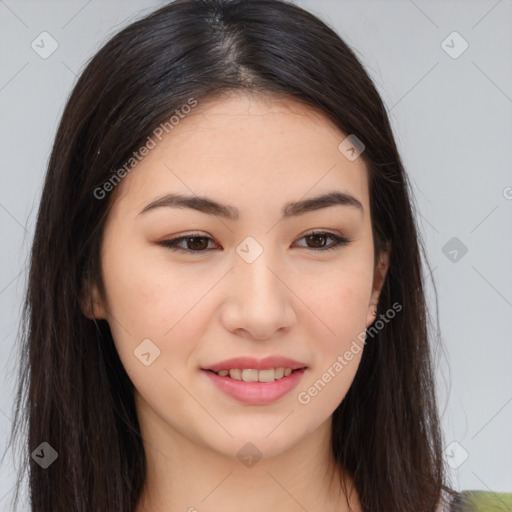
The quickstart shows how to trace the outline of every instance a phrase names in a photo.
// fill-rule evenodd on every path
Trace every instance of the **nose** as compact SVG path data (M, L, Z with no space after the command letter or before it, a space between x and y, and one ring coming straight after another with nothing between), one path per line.
M222 321L226 329L240 336L262 340L274 337L277 333L281 334L290 329L296 319L293 304L295 296L287 284L286 273L283 266L271 255L271 250L265 250L258 258L250 263L237 256L229 278L225 283L227 298L223 306Z

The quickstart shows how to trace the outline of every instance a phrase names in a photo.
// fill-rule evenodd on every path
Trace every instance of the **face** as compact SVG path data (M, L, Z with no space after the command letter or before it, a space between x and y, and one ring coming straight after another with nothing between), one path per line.
M361 357L365 329L372 321L383 275L375 272L367 171L361 157L350 161L338 148L346 136L322 116L296 102L234 95L197 106L172 129L116 187L116 198L105 227L101 255L105 297L93 292L98 301L92 315L108 320L119 356L136 389L136 403L142 430L153 424L171 439L189 442L232 457L249 441L266 456L281 454L330 424L330 417L351 386Z

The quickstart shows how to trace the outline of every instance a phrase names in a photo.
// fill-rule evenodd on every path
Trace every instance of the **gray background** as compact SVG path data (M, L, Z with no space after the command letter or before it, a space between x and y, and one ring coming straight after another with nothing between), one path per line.
M321 17L352 46L374 80L388 109L395 135L416 196L418 216L439 298L439 319L444 347L438 352L438 391L445 437L446 457L455 488L512 491L512 338L510 334L512 310L512 165L512 0L442 1L399 0L385 1L304 0L295 2ZM66 99L85 61L118 29L164 2L146 0L116 1L46 1L0 0L0 109L1 178L0 195L0 349L2 354L0 388L0 450L4 451L11 423L14 388L16 335L30 245L42 182L56 127ZM0 510L7 510L14 481L10 452L0 470ZM59 43L56 51L44 60L31 47L31 43L45 30ZM428 285L429 298L433 306L433 287ZM461 55L465 40L469 46Z

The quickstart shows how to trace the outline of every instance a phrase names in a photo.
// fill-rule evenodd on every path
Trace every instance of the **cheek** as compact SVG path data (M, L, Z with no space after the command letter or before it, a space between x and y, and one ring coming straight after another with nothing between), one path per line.
M373 274L370 259L366 264L362 260L350 265L348 261L335 267L331 266L325 273L313 275L302 279L306 284L304 302L319 318L323 334L322 339L334 347L342 345L364 330L371 294Z
M202 287L201 283L192 282L178 269L170 269L164 253L155 255L154 250L148 251L147 244L132 236L132 239L117 239L104 248L103 271L109 312L114 322L120 323L130 332L138 336L162 338L180 319L197 299Z
M319 318L310 324L311 331L309 337L315 340L314 351L314 362L309 376L299 390L298 401L310 412L317 414L327 411L331 412L338 406L350 387L357 371L364 347L366 320L371 293L373 274L371 258L362 257L350 261L346 261L335 270L331 268L328 275L312 277L308 279L306 306Z
M130 242L130 251L113 251L114 247L107 247L103 261L104 280L107 297L108 320L116 348L125 368L135 385L143 387L155 377L156 371L147 372L149 368L156 370L170 369L182 373L186 372L187 362L195 345L189 341L200 338L200 331L208 314L201 301L218 278L213 274L210 280L193 280L192 275L175 269L171 271L164 254L149 261L147 251L137 248L136 242ZM150 352L150 362L156 353L158 355L148 368L137 358L137 354ZM140 347L147 347L142 353Z
M317 312L322 322L315 322L315 332L310 332L310 337L315 340L313 363L308 376L303 382L297 392L297 401L305 417L327 418L339 405L347 393L354 379L363 353L365 336L365 323L370 293L370 277L365 271L360 274L339 272L338 278L333 278L327 285L311 287L311 308Z

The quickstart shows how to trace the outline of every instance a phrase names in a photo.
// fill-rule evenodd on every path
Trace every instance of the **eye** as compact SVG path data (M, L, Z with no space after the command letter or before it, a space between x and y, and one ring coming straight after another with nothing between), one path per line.
M209 241L214 241L211 237L200 235L202 234L193 233L188 235L167 240L158 243L165 247L174 251L191 252L206 252L208 248ZM181 246L184 242L185 247Z
M330 232L317 231L305 235L298 240L305 239L307 242L312 244L312 246L298 246L309 248L315 251L325 251L345 246L352 241L350 240ZM325 245L328 239L334 240L331 244Z
M174 251L179 251L189 253L195 253L206 252L213 249L208 244L214 240L210 237L195 233L159 242L159 245ZM352 241L330 232L318 231L303 236L298 240L305 239L307 244L313 245L298 245L298 247L303 247L308 248L314 251L325 251L348 245ZM327 244L328 239L332 240L331 244Z

